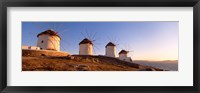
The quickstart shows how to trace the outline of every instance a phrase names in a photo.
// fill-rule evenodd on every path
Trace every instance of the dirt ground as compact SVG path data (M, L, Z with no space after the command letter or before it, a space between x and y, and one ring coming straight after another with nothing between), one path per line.
M22 59L22 71L148 71L159 70L159 71L162 69L159 69L148 67L138 65L138 64L127 62L122 61L115 58L106 57L100 56L77 56L73 55L75 56L59 57L49 57L45 56L37 57L33 57L23 56Z

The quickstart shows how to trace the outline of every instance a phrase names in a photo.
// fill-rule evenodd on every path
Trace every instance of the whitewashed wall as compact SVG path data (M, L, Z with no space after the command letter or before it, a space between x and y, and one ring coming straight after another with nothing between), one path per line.
M22 46L22 49L28 49L30 47L28 46Z
M40 50L40 47L33 46L29 46L28 49L33 50Z
M92 55L93 53L93 48L92 44L80 44L79 47L79 55Z
M37 46L45 50L53 50L60 51L60 38L56 36L52 36L43 34L44 35L40 35L38 38ZM43 44L42 42L43 40Z
M114 46L107 46L106 49L106 54L104 55L111 57L116 57L116 47Z
M120 60L129 61L129 63L132 59L131 58L126 55L128 54L119 54L119 58Z

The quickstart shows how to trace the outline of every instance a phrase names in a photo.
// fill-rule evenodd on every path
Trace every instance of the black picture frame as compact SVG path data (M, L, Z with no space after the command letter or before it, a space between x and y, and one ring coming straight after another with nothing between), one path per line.
M199 46L200 34L199 35L200 27L200 0L3 0L1 1L0 2L0 30L1 28L0 35L0 69L0 91L3 93L67 93L65 92L72 93L80 93L85 92L91 93L96 92L96 93L100 92L107 93L113 92L118 93L169 93L167 92L174 93L200 93L200 87L199 85L200 81L199 74L200 76L199 70L200 66L199 61L199 54L200 50ZM193 60L194 64L193 77L194 86L173 86L168 87L166 86L145 86L141 87L137 86L129 87L123 86L114 86L89 86L67 87L52 86L50 87L46 86L38 87L40 86L35 87L27 86L7 86L7 7L69 7L67 6L76 7L89 7L87 6L96 7L150 7L193 7L193 37L193 53L194 55Z

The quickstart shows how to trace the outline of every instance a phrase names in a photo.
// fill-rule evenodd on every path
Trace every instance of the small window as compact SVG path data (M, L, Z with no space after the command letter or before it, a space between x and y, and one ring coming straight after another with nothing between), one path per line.
M42 39L41 43L45 42L43 41Z

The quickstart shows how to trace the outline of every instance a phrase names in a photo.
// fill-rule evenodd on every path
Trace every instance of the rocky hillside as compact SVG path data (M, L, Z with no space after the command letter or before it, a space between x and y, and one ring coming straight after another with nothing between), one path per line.
M144 66L129 62L118 60L120 59L110 57L102 56L91 56L75 55L71 55L73 56L59 57L42 56L38 57L24 56L22 58L22 70L25 71L164 71L161 69L156 68L145 66Z

